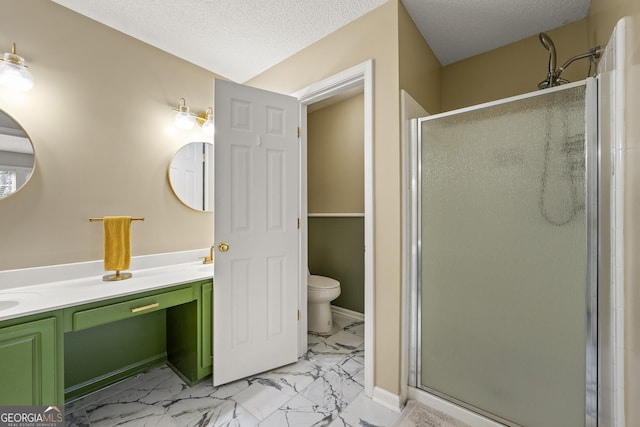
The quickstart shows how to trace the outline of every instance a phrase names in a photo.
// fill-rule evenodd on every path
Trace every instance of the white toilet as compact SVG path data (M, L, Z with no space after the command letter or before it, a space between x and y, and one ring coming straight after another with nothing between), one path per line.
M340 282L334 279L327 277L308 274L308 285L307 289L308 309L308 330L312 332L323 333L329 332L332 328L333 324L330 302L336 299L341 294Z

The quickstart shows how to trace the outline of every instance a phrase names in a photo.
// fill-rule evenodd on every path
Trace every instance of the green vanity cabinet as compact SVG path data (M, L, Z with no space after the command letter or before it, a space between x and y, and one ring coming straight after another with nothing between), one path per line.
M0 322L0 394L0 406L40 406L59 405L63 404L62 389L62 361L60 356L61 344L59 338L60 318L54 313L41 318L29 317Z
M189 386L200 382L212 373L212 301L213 279L206 279L63 308L48 312L0 321L0 406L64 405L65 399L76 398L155 366L167 363Z
M203 354L211 348L211 301L212 279L206 279L126 296L103 300L64 309L65 353L65 397L69 399L81 396L165 362L189 385L193 385L211 374L211 357L204 358ZM209 326L208 332L204 333L204 326Z
M201 366L203 370L208 370L210 374L211 372L213 357L213 282L203 284L202 289L202 325L201 340L202 344L201 351L202 353Z
M168 363L184 381L191 385L200 381L212 373L212 280L193 283L194 292L198 294L197 301L187 304L180 305L167 310L166 315L167 359Z

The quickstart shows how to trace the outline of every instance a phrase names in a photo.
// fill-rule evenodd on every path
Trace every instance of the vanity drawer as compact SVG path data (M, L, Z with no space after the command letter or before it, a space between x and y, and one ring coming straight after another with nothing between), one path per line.
M84 310L73 313L73 330L77 331L147 313L186 303L194 300L192 287L182 289L134 299L127 301Z

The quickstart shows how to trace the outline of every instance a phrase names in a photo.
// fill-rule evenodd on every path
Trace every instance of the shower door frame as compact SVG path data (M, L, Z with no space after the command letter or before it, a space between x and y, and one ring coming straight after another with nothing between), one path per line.
M412 185L409 204L412 215L413 230L417 229L411 243L412 260L409 276L416 279L411 281L408 298L410 302L409 377L409 386L424 391L460 407L511 427L519 427L519 425L437 391L421 385L421 364L422 344L420 339L421 333L421 263L422 251L421 240L422 232L421 221L422 167L420 159L422 158L422 126L423 122L513 102L585 85L585 181L586 239L587 268L586 277L586 338L585 359L586 363L585 382L585 427L597 427L599 417L599 392L598 301L598 262L609 261L599 257L598 188L603 185L608 185L609 178L600 175L600 143L598 135L598 86L596 78L589 78L581 81L539 91L516 96L412 120L413 128L411 153L412 157Z

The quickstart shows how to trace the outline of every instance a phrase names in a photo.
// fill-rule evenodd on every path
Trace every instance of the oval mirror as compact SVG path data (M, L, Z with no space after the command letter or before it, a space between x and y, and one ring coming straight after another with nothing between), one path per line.
M10 196L19 190L24 186L31 176L35 167L35 157L32 143L27 134L20 124L5 112L0 109L0 200Z
M213 201L213 169L214 165L213 160L213 144L204 142L194 142L186 145L179 149L173 158L169 166L168 177L171 189L178 199L187 206L195 210L202 211L212 211Z

